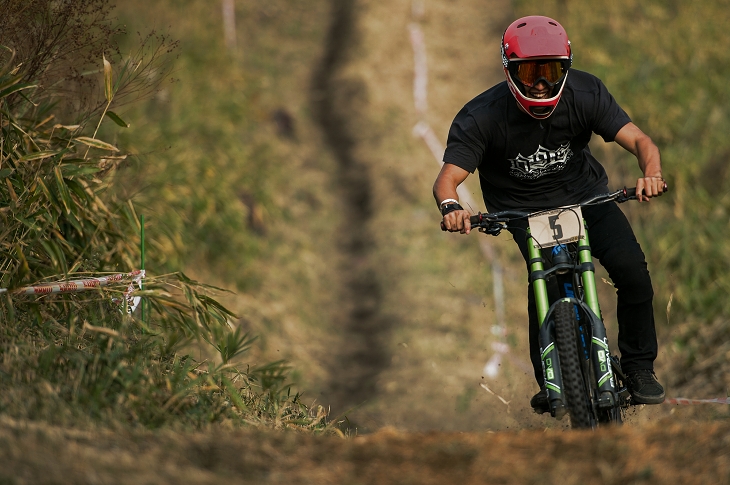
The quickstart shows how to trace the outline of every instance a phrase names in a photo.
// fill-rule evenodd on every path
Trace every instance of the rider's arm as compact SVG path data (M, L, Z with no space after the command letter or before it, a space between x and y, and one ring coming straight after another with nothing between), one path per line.
M637 198L640 202L656 196L662 195L664 188L664 181L662 176L660 152L649 136L644 133L634 124L630 122L619 130L615 137L615 141L622 147L636 156L644 176L637 180L636 188ZM639 194L643 193L643 197Z
M457 166L450 163L444 163L440 172L433 186L433 195L441 210L441 203L450 199L458 201L457 188L468 176L469 172ZM463 234L468 234L470 230L469 212L465 210L457 210L446 214L443 218L443 226L450 232L459 232Z

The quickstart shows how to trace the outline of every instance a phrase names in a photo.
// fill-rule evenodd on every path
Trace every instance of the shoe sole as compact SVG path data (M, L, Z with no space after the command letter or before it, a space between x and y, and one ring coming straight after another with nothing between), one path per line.
M650 405L661 404L665 401L665 393L660 396L644 396L637 394L632 394L632 399L635 404L646 404Z

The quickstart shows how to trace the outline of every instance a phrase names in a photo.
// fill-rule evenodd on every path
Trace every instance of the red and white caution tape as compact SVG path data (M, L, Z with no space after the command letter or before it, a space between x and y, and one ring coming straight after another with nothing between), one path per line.
M666 399L663 404L684 405L707 404L730 404L730 396L725 398L700 399L680 398L676 398Z
M145 277L145 270L136 270L129 273L123 273L100 277L89 278L24 287L11 291L10 294L29 295L45 295L63 293L70 293L95 289L131 280L127 289L123 294L129 306L130 313L136 309L141 297L133 297L132 294L135 290L134 284L136 283L142 289L142 281ZM0 288L0 294L8 292L7 288Z
M75 292L93 289L128 280L138 281L145 277L145 270L136 270L126 274L117 274L103 277L74 280L62 282L58 282L41 285L23 287L12 291L11 294L40 295ZM0 294L9 290L2 288Z
M145 276L145 270L140 270L141 274L133 279L130 283L123 295L127 303L127 310L128 314L132 314L135 311L141 300L141 297L137 296L133 296L135 289L134 284L136 283L141 291L142 287L142 280Z

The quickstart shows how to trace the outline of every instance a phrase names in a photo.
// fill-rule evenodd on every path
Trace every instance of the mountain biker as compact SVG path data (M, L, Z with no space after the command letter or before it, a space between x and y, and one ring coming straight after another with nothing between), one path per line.
M649 137L634 124L599 79L588 73L571 69L573 54L566 32L556 20L542 16L530 16L515 20L505 31L500 45L506 79L469 101L456 116L450 128L443 166L434 184L433 193L443 217L442 224L449 232L470 233L469 213L459 205L456 188L477 169L486 207L491 212L506 210L534 211L579 203L594 195L608 193L608 177L587 146L593 132L608 142L614 141L635 156L643 174L635 183L639 202L662 195L664 188L659 150ZM582 208L590 232L592 252L607 270L617 290L618 347L621 353L621 365L634 403L658 404L664 401L664 390L654 374L653 365L658 350L652 305L653 290L644 255L625 216L614 202ZM531 400L531 405L537 413L549 412L538 340L538 319L532 289L528 286L530 356L540 390ZM528 261L526 232L527 221L516 221L508 227L524 258Z

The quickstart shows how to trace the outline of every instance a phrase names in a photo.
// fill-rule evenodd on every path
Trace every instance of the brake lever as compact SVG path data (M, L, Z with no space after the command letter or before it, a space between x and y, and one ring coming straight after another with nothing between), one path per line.
M498 223L493 223L485 227L479 227L479 231L482 232L486 233L493 236L498 236L501 232L504 227L502 224Z

